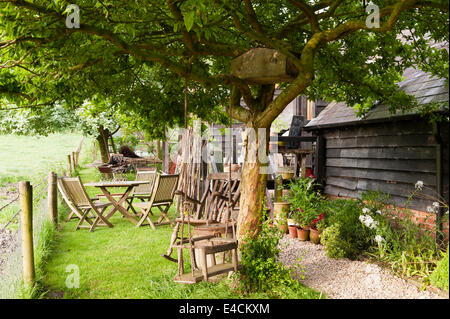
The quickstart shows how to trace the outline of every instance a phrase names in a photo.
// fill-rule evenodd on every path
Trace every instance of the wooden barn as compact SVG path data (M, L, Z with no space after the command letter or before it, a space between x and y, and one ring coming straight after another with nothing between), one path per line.
M439 193L449 202L449 122L433 124L428 119L412 112L403 114L390 114L387 105L377 105L363 118L358 118L352 108L343 103L332 102L315 118L306 125L305 129L318 136L316 167L319 182L323 183L325 193L332 196L357 198L366 190L379 190L391 194L391 199L403 208L414 188L417 181L423 181L424 185ZM398 84L400 89L415 96L419 104L449 101L449 91L444 80L432 77L419 70L409 69L404 74L405 80ZM427 208L433 202L417 196L407 205L419 214L418 221L425 217ZM424 192L432 194L433 190ZM445 115L448 119L448 108Z

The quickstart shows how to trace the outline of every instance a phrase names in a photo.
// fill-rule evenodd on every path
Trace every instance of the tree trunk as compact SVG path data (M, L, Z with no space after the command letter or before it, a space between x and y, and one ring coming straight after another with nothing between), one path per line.
M268 153L268 147L270 128L258 131L258 128L250 126L247 127L254 130L256 136L256 140L248 134L246 145L246 154L242 172L241 180L240 212L238 216L237 227L237 233L238 239L241 243L246 237L253 237L257 235L259 231L260 218L265 205L265 192L267 184L267 175L268 161L264 161ZM265 131L265 136L261 135L262 131Z
M108 163L109 161L110 154L109 153L106 135L106 133L103 127L104 126L99 126L98 129L98 133L97 138L96 138L98 143L101 156L101 159L103 163Z

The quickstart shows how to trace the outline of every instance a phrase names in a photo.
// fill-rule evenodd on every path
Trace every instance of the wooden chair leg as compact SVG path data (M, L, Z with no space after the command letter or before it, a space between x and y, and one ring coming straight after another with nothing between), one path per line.
M147 217L148 224L150 225L153 230L156 230L155 224L151 221L150 217Z
M167 252L165 256L164 254L163 257L167 258L171 258L170 255L172 254L173 248L173 247L176 243L177 237L178 239L178 234L180 226L180 222L177 222L174 228L171 238L169 247Z
M143 213L141 218L136 225L137 228L144 225L145 220L147 220L149 225L151 226L153 230L156 230L156 228L155 226L148 215L151 213L151 207L152 209L151 205L148 209L143 209Z
M208 276L207 261L207 257L206 252L204 248L203 247L200 251L200 260L202 269L203 277L204 281L208 281Z
M183 255L182 248L178 247L177 249L178 253L178 274L179 276L183 275L184 271L184 266Z
M129 211L131 209L134 215L137 216L138 214L138 213L132 205L133 201L134 201L134 197L132 198L130 200L130 198L126 200L127 204L128 204L127 211Z
M210 254L211 265L216 265L216 258L215 254Z
M83 227L82 226L82 225L85 220L89 223L91 224L89 220L85 218L87 217L87 215L89 212L89 210L85 210L83 213L83 214L76 226L76 229L74 230L77 230Z
M99 220L99 219L97 216L94 220L94 221L89 230L91 232L93 232Z
M66 222L69 222L72 218L75 213L72 211L71 211L66 220Z
M103 214L107 207L105 207L100 211L94 210L95 214L97 215L92 225L91 226L90 231L93 232L96 226L107 226L111 228L114 226L107 220ZM100 223L101 222L103 223Z

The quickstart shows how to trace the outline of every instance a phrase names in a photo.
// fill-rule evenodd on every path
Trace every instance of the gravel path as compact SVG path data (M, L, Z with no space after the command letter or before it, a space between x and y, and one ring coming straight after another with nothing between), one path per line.
M327 258L323 245L316 245L310 242L304 242L290 238L286 234L281 241L282 247L282 252L280 257L284 264L289 265L295 264L298 258L302 257L301 265L305 268L305 279L300 281L304 284L309 287L322 292L329 298L336 299L434 299L436 298L443 299L443 297L428 291L420 291L417 287L410 283L393 275L390 271L373 264L361 261L353 261L346 259L337 259Z

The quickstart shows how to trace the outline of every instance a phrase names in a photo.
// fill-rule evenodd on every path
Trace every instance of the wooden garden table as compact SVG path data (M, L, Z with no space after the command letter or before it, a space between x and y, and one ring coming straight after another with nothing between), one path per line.
M110 212L109 211L104 218L109 219L117 210L126 218L133 223L136 224L139 222L127 211L127 209L121 204L126 203L126 200L129 196L133 188L139 185L144 184L148 184L150 181L105 181L101 182L92 182L84 184L85 186L92 187L96 187L100 188L103 193L108 200L112 203L113 207ZM114 197L114 194L111 194L108 188L114 188L116 187L126 187L126 190L117 201Z

